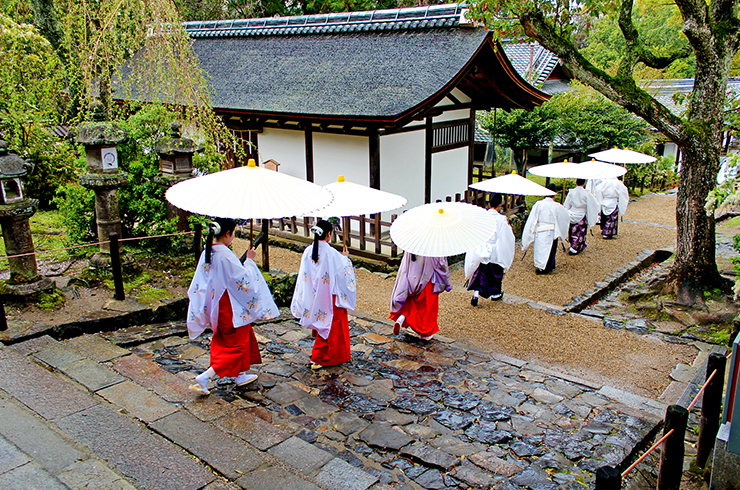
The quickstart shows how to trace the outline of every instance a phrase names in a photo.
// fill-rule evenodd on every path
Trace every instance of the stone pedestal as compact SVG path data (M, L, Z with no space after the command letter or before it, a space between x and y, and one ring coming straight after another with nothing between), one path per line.
M117 189L127 183L128 179L128 174L124 172L119 172L110 174L90 173L83 174L79 179L81 186L94 190L96 198L95 203L96 220L98 239L100 242L109 241L109 233L117 233L122 236ZM100 253L107 256L110 255L110 243L104 243L100 245Z
M731 423L725 423L720 426L716 439L712 467L712 471L710 485L710 490L735 490L740 489L740 454L733 453L730 448Z

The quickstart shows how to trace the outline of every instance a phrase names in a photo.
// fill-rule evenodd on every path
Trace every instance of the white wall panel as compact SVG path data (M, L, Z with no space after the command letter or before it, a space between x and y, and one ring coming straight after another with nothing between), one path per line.
M258 135L258 147L261 163L270 159L277 161L280 165L278 171L301 179L306 179L305 146L305 135L303 130L292 130L269 128L265 128L263 132Z
M339 175L343 175L345 180L364 185L369 185L369 139L366 137L313 132L314 152L314 182L320 185L325 185L336 181Z

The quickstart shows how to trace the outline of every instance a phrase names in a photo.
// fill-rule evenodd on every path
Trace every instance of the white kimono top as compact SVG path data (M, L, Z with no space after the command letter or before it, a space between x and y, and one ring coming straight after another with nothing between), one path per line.
M570 223L573 224L580 222L586 215L587 219L588 227L594 226L598 220L600 207L595 197L582 186L577 186L569 191L563 205L570 215Z
M570 215L565 208L550 197L547 197L535 203L531 210L523 231L522 240L522 250L526 250L534 241L534 249L533 256L535 267L541 269L545 268L554 239L567 239L570 222Z
M616 178L611 178L603 181L596 189L596 198L600 204L602 212L606 215L610 215L618 206L619 210L619 214L624 215L626 211L629 200L629 193L627 187L620 181Z
M300 319L299 324L314 330L324 339L328 338L333 318L333 310L332 297L336 297L336 307L354 310L356 306L356 281L353 267L350 259L339 252L324 241L319 241L319 259L316 264L312 259L313 243L305 249L301 259L301 263L291 304L291 312L294 317Z
M267 284L256 264L250 258L243 264L227 246L215 242L212 247L211 264L205 264L205 253L201 254L195 273L188 291L189 303L187 318L187 326L190 339L195 339L208 328L215 332L218 324L219 302L224 292L228 291L231 306L234 327L238 328L258 320L266 320L279 316L279 311L273 299Z
M466 279L472 276L473 274L481 264L495 263L507 271L512 264L515 252L515 237L506 217L494 209L487 210L493 215L497 222L495 234L485 243L476 249L466 253L465 258L464 270Z

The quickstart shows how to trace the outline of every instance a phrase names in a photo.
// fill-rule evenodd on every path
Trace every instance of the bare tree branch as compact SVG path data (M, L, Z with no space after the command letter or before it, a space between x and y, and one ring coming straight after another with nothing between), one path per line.
M637 85L631 76L622 76L612 77L602 70L595 66L583 56L573 44L570 39L556 32L541 12L532 11L522 13L519 20L527 35L536 40L546 48L556 54L563 62L581 81L590 85L611 100L640 116L664 134L679 143L684 136L682 131L684 124L682 119L674 114Z

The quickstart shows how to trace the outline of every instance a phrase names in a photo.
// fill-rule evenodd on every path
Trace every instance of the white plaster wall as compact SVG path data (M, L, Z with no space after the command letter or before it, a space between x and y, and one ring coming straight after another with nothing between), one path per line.
M401 195L407 198L409 202L405 207L388 213L383 213L383 219L388 220L391 214L401 214L403 210L424 204L424 156L425 130L421 130L389 135L380 137L381 185L381 190Z
M432 163L432 173L431 202L436 202L437 199L444 201L446 196L450 196L454 202L456 192L460 193L462 198L463 193L467 189L468 147L464 147L433 154Z
M305 133L301 130L293 130L269 128L265 128L263 132L258 134L258 147L260 159L260 163L272 159L280 164L278 171L302 179L306 179L305 140Z
M461 109L459 110L453 110L447 111L440 115L434 118L433 121L435 123L453 120L468 119L470 116L470 109Z
M339 175L343 175L345 180L364 185L369 185L369 139L366 137L313 132L314 161L314 182L320 185L325 185L337 181Z

